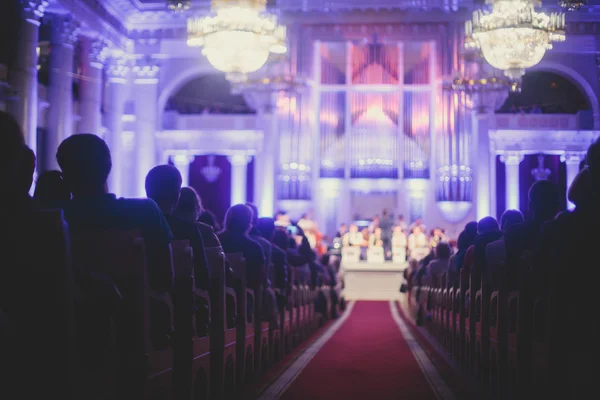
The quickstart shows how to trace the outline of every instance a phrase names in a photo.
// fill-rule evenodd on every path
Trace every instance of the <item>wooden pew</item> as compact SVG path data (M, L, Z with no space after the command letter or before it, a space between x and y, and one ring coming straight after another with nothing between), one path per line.
M173 399L173 350L171 346L173 327L173 307L168 293L156 293L147 285L146 256L143 240L139 231L79 232L72 240L72 252L75 269L81 283L100 275L111 278L122 298L111 317L114 321L115 357L104 364L105 369L101 371L82 371L89 372L80 382L92 382L85 389L109 391L115 399L141 399L149 397L156 399ZM85 300L82 304L95 306L100 311L106 304L106 297L88 296L84 293ZM100 321L100 314L94 314L93 318L87 320L98 327L109 321ZM79 309L78 317L80 321L89 315L89 307ZM80 330L81 344L92 331ZM88 347L93 349L97 344L87 342Z
M231 254L226 254L227 259L231 265L234 273L235 283L235 291L237 310L236 365L236 386L239 388L252 377L254 365L254 339L255 335L254 326L254 319L255 315L257 298L253 289L248 288L247 283L247 279L246 262L241 253L233 253Z
M76 347L74 307L76 293L70 252L69 231L61 210L47 210L24 215L12 215L1 222L10 234L4 238L0 246L0 269L2 273L0 284L0 397L4 399L29 398L35 399L46 397L74 400L81 398L75 387L80 370Z
M193 253L188 241L173 241L172 246L175 276L175 294L174 298L175 316L175 330L176 336L174 368L175 372L174 381L177 398L208 398L210 391L210 361L211 357L209 329L210 325L210 298L206 291L198 289L195 284ZM203 308L208 306L208 310Z
M210 332L210 388L211 398L216 399L230 398L234 395L236 380L236 340L237 340L235 291L226 286L226 275L225 271L226 258L221 247L210 247L205 249L211 274L210 295L210 313L211 317Z

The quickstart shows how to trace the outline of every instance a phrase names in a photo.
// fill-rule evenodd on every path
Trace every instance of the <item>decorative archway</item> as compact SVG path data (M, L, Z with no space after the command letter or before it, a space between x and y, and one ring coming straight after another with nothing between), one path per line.
M168 99L180 90L184 85L194 79L208 74L215 73L215 69L206 62L199 61L193 65L182 68L171 75L170 80L167 81L160 92L158 100L158 110L159 114L158 117L159 131L162 130L164 112Z
M594 119L594 129L599 129L600 107L595 90L589 82L582 75L572 68L562 64L550 61L542 61L541 63L531 69L531 71L549 71L561 75L569 80L583 91L587 97L593 113Z

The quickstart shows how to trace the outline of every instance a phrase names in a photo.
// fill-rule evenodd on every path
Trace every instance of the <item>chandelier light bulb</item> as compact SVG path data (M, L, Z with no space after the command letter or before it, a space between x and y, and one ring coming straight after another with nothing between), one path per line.
M473 20L467 22L465 48L470 49L480 49L486 61L494 67L504 71L506 76L516 81L520 80L526 69L533 67L541 61L547 50L552 49L552 42L561 42L565 40L564 28L565 24L564 14L560 13L547 14L535 11L536 2L532 0L494 0L491 10L478 10L473 13Z
M170 10L177 12L186 11L190 9L191 5L191 0L167 0L167 5Z
M579 10L583 6L587 5L587 1L583 0L559 0L559 6L568 11L575 11Z
M188 46L202 47L202 52L216 69L226 73L227 79L233 82L238 82L246 80L247 74L257 71L265 64L271 54L283 54L287 53L286 36L286 27L279 25L275 15L266 12L266 0L213 0L211 10L213 15L203 18L193 18L188 20Z

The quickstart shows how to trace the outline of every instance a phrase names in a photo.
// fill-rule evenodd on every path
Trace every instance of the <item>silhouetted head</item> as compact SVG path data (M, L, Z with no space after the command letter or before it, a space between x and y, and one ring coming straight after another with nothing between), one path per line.
M599 139L589 146L586 157L586 161L591 174L592 182L594 186L596 192L600 191L600 139Z
M112 164L110 151L104 140L97 136L92 134L76 134L64 140L59 146L56 157L59 165L63 173L64 179L67 185L74 197L89 196L94 196L106 193L108 191L106 182L111 170Z
M172 213L179 200L182 181L181 175L177 168L171 165L160 165L151 169L147 175L145 181L145 188L147 197L155 201L164 212L169 214Z
M197 192L191 187L182 187L180 191L180 195L179 200L173 214L181 218L191 221L197 221L204 210L203 209L201 200Z
M23 135L19 126L12 116L0 110L0 197L4 197L4 195L12 195L18 191L17 184L19 172L22 167L22 161L24 156L25 146Z
M274 230L275 232L275 228L274 219L272 218L264 217L258 219L257 228L259 231L261 236L266 239L270 241L272 241Z
M589 203L593 201L593 185L592 180L589 169L587 167L579 171L568 189L568 200L577 206Z
M39 177L38 177L34 194L34 200L39 208L51 208L59 206L61 204L70 200L71 195L67 186L63 179L63 175L60 171L54 170L43 172Z
M253 216L252 217L252 226L257 226L258 222L258 208L252 203L246 203L246 206L249 207L252 211Z
M23 148L23 153L20 167L18 173L18 180L17 189L19 194L25 195L30 191L33 180L33 175L35 171L36 161L35 153L29 147L25 146Z
M477 235L478 223L477 221L471 221L465 225L464 230L467 234L472 235L473 237Z
M490 216L481 219L478 223L477 230L478 230L478 234L483 234L493 232L498 232L500 231L497 220L494 218Z
M511 226L524 222L524 217L520 210L506 210L501 217L501 228L502 232L506 232Z
M529 190L528 196L529 198L529 208L533 215L534 219L541 219L545 220L554 218L558 210L558 205L559 197L557 188L555 184L547 180L541 180L533 183Z
M434 250L436 258L441 259L449 259L452 253L452 249L450 245L446 242L442 242L438 243Z
M285 229L277 228L276 228L273 233L272 238L272 242L281 249L283 250L287 250L290 246L290 242L289 241L290 237ZM295 245L295 241L293 241L294 246Z
M221 230L221 228L216 216L210 211L208 210L203 210L198 218L198 222L200 222L208 225L212 227L215 232L217 232Z
M225 216L225 231L235 234L246 234L251 227L252 223L252 210L244 204L240 204L230 207Z

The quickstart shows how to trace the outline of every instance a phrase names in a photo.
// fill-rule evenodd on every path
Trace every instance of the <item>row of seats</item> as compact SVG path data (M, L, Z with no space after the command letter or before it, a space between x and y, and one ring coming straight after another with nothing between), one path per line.
M418 324L423 325L440 346L445 349L459 367L461 374L474 384L482 395L494 399L506 399L525 398L533 394L544 399L549 393L551 347L548 326L548 297L536 295L533 284L528 272L519 277L519 290L508 291L505 284L500 283L498 288L492 288L476 273L462 269L460 275L460 281L458 287L447 287L447 273L434 277L432 286L413 286L408 296L408 307L410 315ZM526 260L522 260L521 271L530 271Z
M43 211L35 214L28 230L40 233L28 241L26 266L33 274L42 273L46 283L36 286L36 302L46 298L52 307L45 319L55 321L47 338L63 338L57 342L36 343L24 339L18 342L10 357L0 361L3 366L0 376L29 382L31 376L23 377L27 368L10 370L10 363L37 352L41 364L28 368L40 371L47 386L42 393L68 399L231 399L239 396L243 385L253 381L314 332L328 317L314 310L316 296L331 296L331 287L311 287L308 268L289 268L290 281L288 287L275 288L281 325L276 330L260 320L261 295L247 286L245 260L241 254L224 254L221 248L206 248L211 274L210 291L195 288L193 253L188 241L174 241L171 245L175 282L172 293L157 293L150 289L147 280L144 242L139 231L91 232L70 237L61 211ZM5 344L32 327L4 317L0 326L1 343ZM233 287L226 286L225 270L227 261L232 267L234 279ZM14 258L23 261L24 249L14 249ZM0 384L0 397L5 387ZM49 246L48 237L55 237Z

